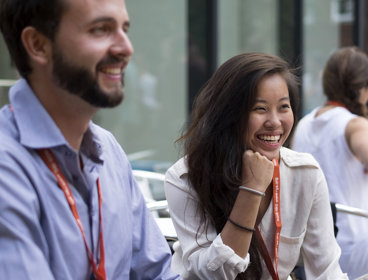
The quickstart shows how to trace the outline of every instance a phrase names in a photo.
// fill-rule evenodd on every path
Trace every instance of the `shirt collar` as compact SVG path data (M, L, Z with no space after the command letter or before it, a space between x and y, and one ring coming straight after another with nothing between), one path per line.
M10 102L13 108L14 116L20 137L20 143L25 146L32 149L49 148L53 148L59 146L67 146L71 148L67 141L51 117L42 105L31 88L26 80L22 78L15 83L11 88L9 94ZM90 157L97 161L101 161L102 148L98 137L94 132L95 128L91 121L87 131L84 136L81 148L81 151Z
M91 121L88 129L84 135L83 140L81 146L81 152L85 154L85 155L93 160L93 161L103 163L103 146L101 140L98 136L98 132L97 131L99 128Z
M311 154L297 152L287 148L283 147L281 147L280 152L280 164L281 166L281 162L290 167L311 166L318 168L319 166L317 162Z
M12 104L15 119L19 132L21 144L27 147L35 149L44 148L51 148L53 147L67 144L67 142L63 135L50 116L44 108L25 79L21 79L11 87L9 95L11 106Z

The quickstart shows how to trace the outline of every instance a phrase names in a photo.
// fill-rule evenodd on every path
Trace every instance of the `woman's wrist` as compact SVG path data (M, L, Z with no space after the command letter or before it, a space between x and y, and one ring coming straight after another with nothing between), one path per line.
M239 190L242 191L246 191L252 194L264 197L265 195L265 193L261 191L255 189L242 185L240 187L239 185Z
M237 222L236 222L229 217L228 216L228 221L234 226L245 231L252 233L255 231L254 227L250 227L244 226L240 224Z

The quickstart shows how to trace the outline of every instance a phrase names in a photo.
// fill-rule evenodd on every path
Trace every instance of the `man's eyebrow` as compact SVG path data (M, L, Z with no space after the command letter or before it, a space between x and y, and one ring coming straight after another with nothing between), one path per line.
M91 21L90 24L96 24L102 22L111 22L115 21L112 17L102 16L103 17L99 17Z
M112 17L104 16L100 17L99 17L91 21L90 24L96 24L102 22L113 22L117 21ZM130 26L130 22L131 21L127 20L125 22L124 20L123 26L129 28Z

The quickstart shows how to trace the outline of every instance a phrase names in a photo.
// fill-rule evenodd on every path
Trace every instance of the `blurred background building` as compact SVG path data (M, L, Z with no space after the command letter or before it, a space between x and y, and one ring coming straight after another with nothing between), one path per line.
M123 104L114 109L100 110L95 117L95 122L112 131L127 153L135 169L144 169L162 172L180 156L180 151L174 142L179 136L188 118L194 98L201 87L219 65L232 56L242 52L259 51L278 55L286 59L294 66L299 68L299 73L302 79L301 92L302 101L301 116L324 101L320 81L321 71L330 53L341 46L356 45L367 51L368 13L368 0L191 0L125 0L131 20L129 35L134 45L135 52L126 72L126 96ZM8 103L8 87L19 77L11 62L2 38L0 42L0 105Z

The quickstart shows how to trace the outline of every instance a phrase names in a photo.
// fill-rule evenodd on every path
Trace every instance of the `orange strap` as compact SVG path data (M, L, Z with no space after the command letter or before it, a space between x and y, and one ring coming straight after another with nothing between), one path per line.
M269 254L266 246L259 229L257 225L255 228L256 237L258 238L257 246L258 244L258 249L260 253L264 260L268 270L273 280L279 280L279 278L277 273L274 268L272 260Z
M329 100L331 101L327 101L326 104L326 105L330 105L340 107L346 108L346 106L342 103L338 101Z
M280 175L279 164L276 158L273 161L274 166L273 183L273 206L275 222L276 229L275 236L274 248L275 258L275 267L273 263L259 229L258 226L255 227L256 231L256 235L259 240L258 244L260 245L258 248L263 258L273 280L279 280L279 278L277 270L279 249L280 236L282 225L281 221L280 200Z
M66 180L57 162L55 157L52 152L48 149L39 149L38 151L42 159L52 172L56 178L60 187L63 191L71 210L79 228L83 237L84 242L90 263L96 280L106 280L105 263L104 244L103 240L102 219L102 195L101 191L100 182L97 178L97 183L99 198L99 212L100 234L99 238L100 254L100 261L98 267L95 262L91 251L88 246L86 238L84 229L78 213L74 197Z

